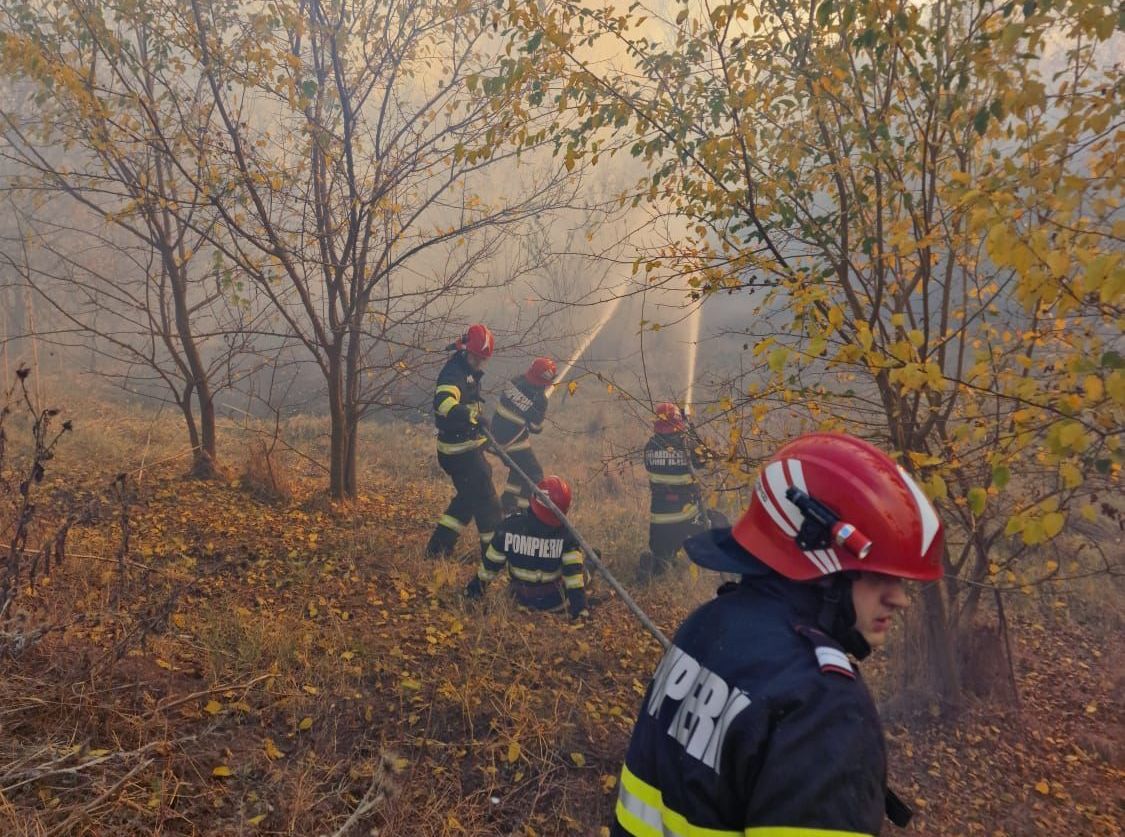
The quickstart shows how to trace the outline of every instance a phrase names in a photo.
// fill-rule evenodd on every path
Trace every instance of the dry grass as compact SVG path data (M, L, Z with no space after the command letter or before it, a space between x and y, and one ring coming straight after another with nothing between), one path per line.
M361 497L340 507L323 500L324 473L311 462L322 455L326 428L322 419L301 419L283 427L291 500L283 505L262 501L236 482L184 480L189 459L178 457L181 431L173 416L83 405L78 432L44 481L42 513L52 519L78 498L95 497L119 469L131 471L129 564L114 561L121 534L118 510L108 499L101 517L73 533L70 558L43 583L20 593L24 621L52 629L19 657L4 659L0 690L0 814L4 834L332 834L339 829L397 835L598 834L611 815L616 776L639 697L660 653L656 644L606 591L586 627L517 611L497 583L480 605L468 607L459 593L474 567L424 559L421 548L449 493L435 461L429 427L370 423L361 431ZM616 457L643 444L645 433L619 428L604 436L543 434L542 459L576 483L575 519L626 581L646 536L647 495L640 468ZM692 604L711 595L716 578L682 568L671 582L636 590L640 602L664 629L671 632ZM910 790L930 801L920 833L957 833L965 799L923 782ZM1082 832L1107 834L1105 810L1076 790L1085 809L1064 809ZM220 457L230 463L258 437L252 428L224 424ZM1095 752L1070 763L1095 793L1110 774ZM909 762L922 777L951 738L918 745ZM981 777L1017 793L1023 777ZM1099 694L1099 712L1110 715L1109 684ZM876 685L891 685L877 662ZM1093 720L1078 707L1074 724Z

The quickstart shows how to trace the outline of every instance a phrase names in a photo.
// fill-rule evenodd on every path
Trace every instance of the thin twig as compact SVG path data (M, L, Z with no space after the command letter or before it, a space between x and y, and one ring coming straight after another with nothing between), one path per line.
M146 714L145 719L150 719L158 713L167 711L175 707L214 693L239 690L246 691L259 682L278 676L273 673L267 673L242 684L222 684L184 696L166 704L159 705Z

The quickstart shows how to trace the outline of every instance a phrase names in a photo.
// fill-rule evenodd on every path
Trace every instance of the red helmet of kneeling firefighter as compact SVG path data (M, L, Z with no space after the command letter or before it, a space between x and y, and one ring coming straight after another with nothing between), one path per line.
M519 605L535 610L557 611L566 608L572 619L587 615L583 552L576 538L563 523L554 509L540 496L539 491L564 515L571 508L572 490L563 477L551 475L541 480L527 510L507 518L499 525L474 577L466 587L465 595L474 599L483 595L485 586L507 568L509 579L508 589Z
M654 409L653 430L659 434L666 434L679 433L686 430L686 422L683 412L674 402L660 402Z
M546 495L562 514L566 514L569 510L572 498L571 488L567 482L559 476L551 475L539 482L537 486L542 493ZM530 501L530 508L533 515L548 526L559 526L561 521L552 509L543 502L539 495L535 493Z

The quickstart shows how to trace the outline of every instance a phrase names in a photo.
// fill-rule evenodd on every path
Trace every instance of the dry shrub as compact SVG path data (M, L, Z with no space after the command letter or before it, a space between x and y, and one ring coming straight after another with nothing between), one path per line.
M245 462L241 479L242 486L256 498L265 502L274 503L289 502L293 497L293 480L290 472L276 451L261 438L250 441L249 453Z

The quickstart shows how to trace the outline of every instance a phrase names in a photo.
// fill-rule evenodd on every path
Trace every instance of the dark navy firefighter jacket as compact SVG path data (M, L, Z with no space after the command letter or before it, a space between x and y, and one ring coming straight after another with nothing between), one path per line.
M885 755L883 734L872 698L840 644L816 628L821 598L815 586L789 581L749 555L730 535L730 529L712 529L685 542L689 557L707 568L742 572L742 580L693 612L681 626L657 670L642 702L621 775L613 834L652 837L675 835L698 837L838 837L879 834L885 811Z

